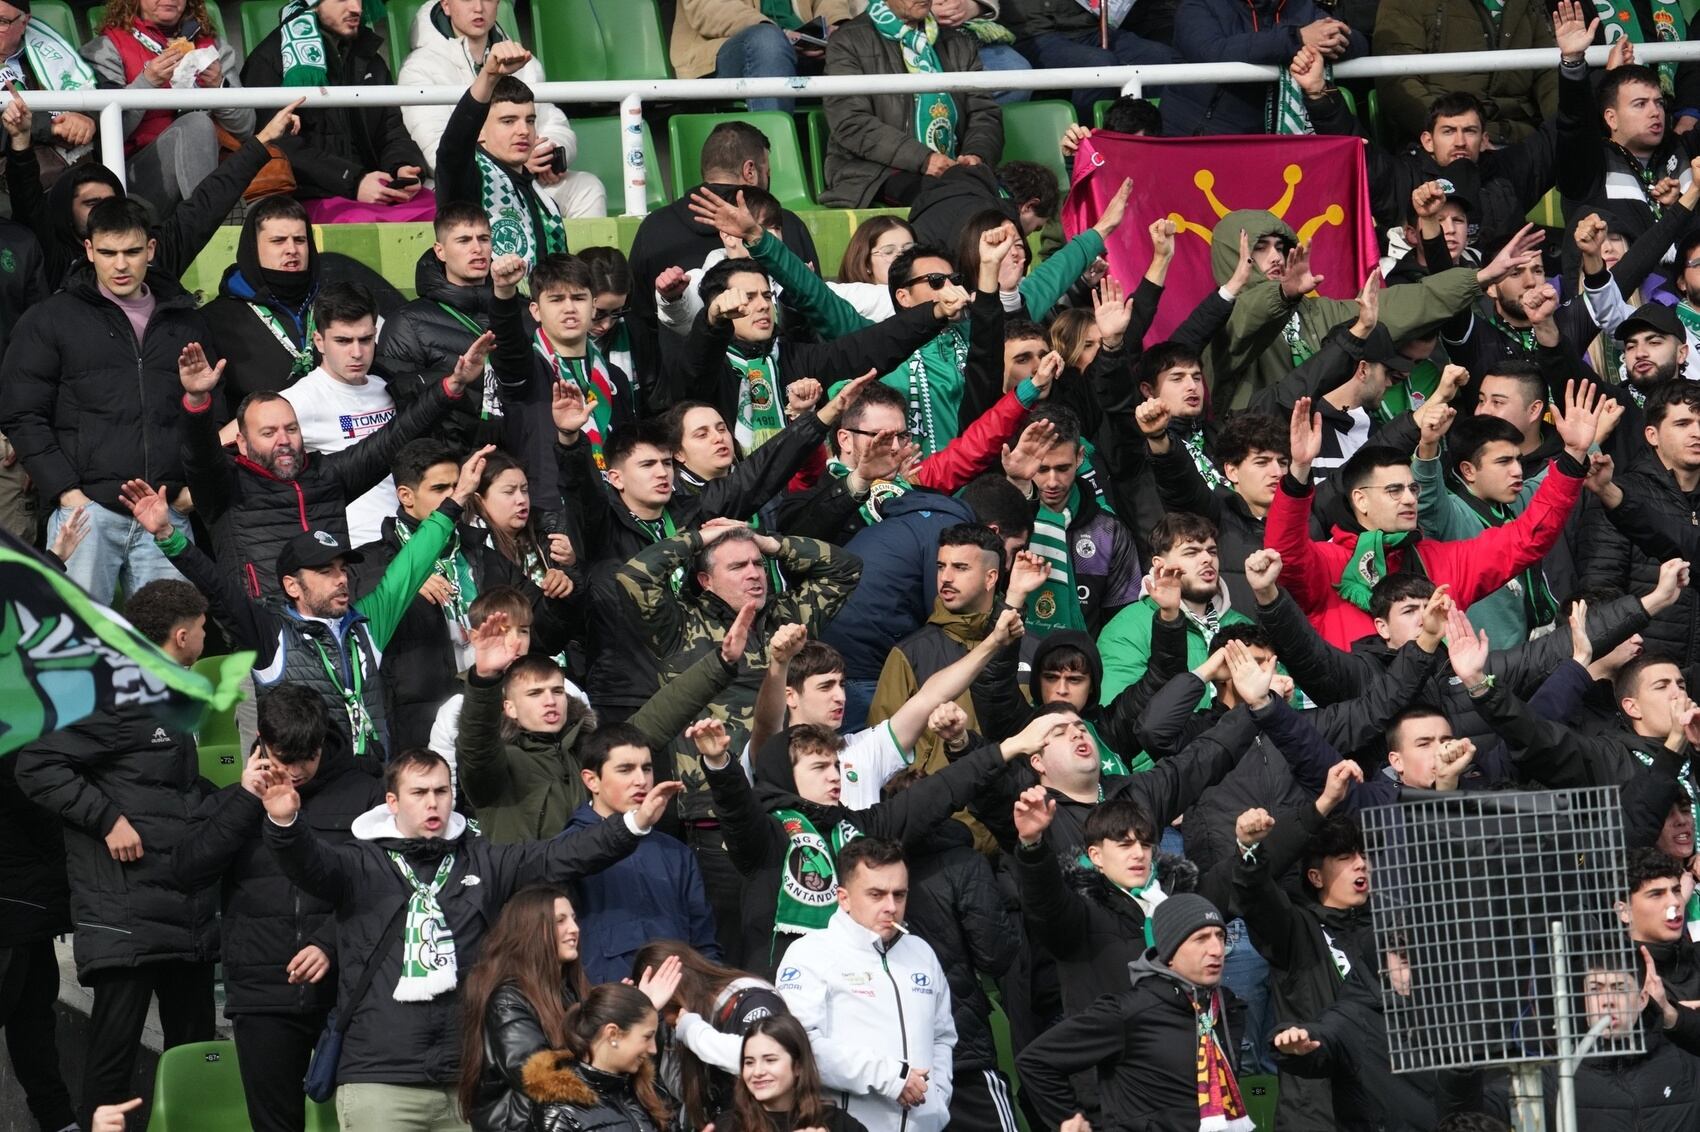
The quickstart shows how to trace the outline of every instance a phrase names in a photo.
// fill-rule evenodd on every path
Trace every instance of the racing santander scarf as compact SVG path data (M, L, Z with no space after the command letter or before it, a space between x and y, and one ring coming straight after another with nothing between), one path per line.
M876 31L883 37L899 44L907 73L942 74L944 68L933 46L941 32L936 19L929 13L922 28L917 28L900 19L883 0L872 0L867 9L867 13ZM953 158L957 156L957 135L958 111L955 99L948 93L930 92L915 95L915 113L914 132L917 139L937 153Z
M1089 719L1080 720L1092 736L1099 754L1101 778L1110 776L1143 773L1154 768L1155 764L1147 752L1140 750L1130 763L1104 741L1094 724Z
M836 887L836 858L846 844L860 836L862 832L848 821L839 821L823 838L809 818L797 810L779 809L771 812L780 821L788 840L781 876L775 918L775 934L806 934L824 930L837 908Z
M1300 313L1296 308L1282 328L1282 335L1288 347L1295 368L1309 359L1316 351L1304 339Z
M557 381L571 381L580 389L590 410L590 417L583 428L591 445L596 466L600 471L606 468L603 446L610 430L614 393L612 379L600 352L593 341L585 341L586 355L580 359L558 355L543 329L539 326L532 346L550 367Z
M1146 947L1155 947L1152 919L1155 909L1170 895L1164 891L1160 883L1156 861L1153 855L1150 874L1145 884L1134 889L1115 885L1107 876L1103 879L1136 903L1144 918L1143 928ZM1080 867L1103 874L1083 849L1076 857L1076 862Z
M1296 80L1286 68L1282 68L1277 82L1270 88L1265 105L1265 133L1281 135L1308 135L1316 133L1305 106L1305 97ZM1325 64L1325 81L1331 80L1331 66Z
M1253 1132L1255 1125L1248 1113L1220 1038L1216 1031L1218 1021L1225 1017L1220 989L1213 989L1204 1004L1193 998L1197 1039L1195 1061L1200 1132Z
M734 342L727 349L727 361L739 375L735 437L746 453L761 445L784 429L785 422L779 396L780 382L776 346L770 346L769 353L748 355Z
M321 27L315 12L320 0L293 0L279 13L282 27L281 48L283 74L282 85L289 87L312 87L328 85L328 61Z
M1367 612L1373 587L1389 573L1387 565L1387 551L1401 547L1416 534L1410 531L1389 533L1378 530L1369 530L1360 534L1335 586L1337 593L1345 600Z
M522 256L529 270L542 256L566 252L568 247L564 224L558 206L550 195L539 191L534 182L516 180L511 172L478 147L474 155L481 181L481 203L490 218L493 256L512 254ZM540 231L543 245L537 244Z
M437 895L451 873L455 858L452 852L444 857L429 888L420 883L413 870L400 853L390 849L387 853L412 890L407 909L403 942L402 971L393 995L395 1001L410 1002L426 1001L455 988L457 977L455 945Z
M1637 16L1628 6L1621 6L1611 0L1593 0L1593 7L1604 28L1605 34L1604 42L1609 44L1619 38L1626 38L1635 44L1647 43L1646 32ZM1648 0L1656 40L1661 43L1679 42L1687 37L1687 17L1680 0ZM1663 62L1655 65L1665 94L1669 96L1674 94L1676 62ZM1486 0L1490 13L1502 5L1504 0ZM1612 34L1612 28L1618 29L1619 35Z
M960 327L950 325L908 357L903 370L907 383L909 428L924 457L929 457L943 450L956 436L964 369L969 351L967 335Z
M1032 550L1048 562L1049 572L1045 581L1034 594L1025 618L1028 629L1038 635L1061 629L1085 630L1086 626L1074 575L1068 528L1080 505L1080 489L1078 481L1071 489L1063 511L1053 511L1040 501L1030 541Z
M311 297L309 298L302 338L299 344L270 308L263 303L249 302L249 306L276 339L292 357L291 380L297 380L309 374L317 365L312 340L316 327Z
M872 525L882 520L881 507L886 501L897 498L913 490L913 484L900 475L887 479L874 481L870 486L867 500L857 510L866 525ZM827 469L829 474L839 479L847 478L851 469L840 460L828 460Z
M450 586L450 598L440 606L449 627L458 665L462 653L471 648L471 628L468 615L469 606L478 596L476 582L461 544L459 531L455 530L433 569L433 575L442 577ZM398 518L395 525L396 537L404 548L416 531L405 519Z
M1682 301L1677 303L1674 309L1681 323L1691 340L1700 340L1700 312L1687 301Z
M32 19L25 25L23 43L23 56L32 75L47 89L53 91L93 90L99 83L95 72L74 47L41 19ZM93 150L94 142L75 147L59 146L53 147L68 164L74 164ZM61 112L49 112L49 118L57 118Z
M1217 489L1233 490L1233 486L1217 468L1207 451L1205 445L1206 438L1202 426L1182 434L1181 443L1188 453L1197 472L1208 488Z

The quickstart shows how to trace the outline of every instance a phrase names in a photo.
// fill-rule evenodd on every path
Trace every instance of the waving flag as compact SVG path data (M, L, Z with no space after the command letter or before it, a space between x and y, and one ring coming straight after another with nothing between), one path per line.
M1074 181L1062 219L1070 237L1093 224L1126 177L1134 182L1124 222L1107 241L1111 271L1131 292L1152 261L1148 225L1160 218L1172 219L1178 228L1163 301L1145 342L1163 341L1207 293L1219 286L1211 270L1210 231L1225 214L1238 209L1264 209L1283 220L1311 245L1313 270L1324 277L1321 294L1346 299L1353 297L1379 255L1369 204L1362 141L1347 137L1244 136L1203 138L1145 138L1098 131L1082 143L1074 161Z
M240 682L255 658L251 651L224 658L216 688L208 679L178 665L113 611L101 605L28 546L0 530L0 756L103 709L146 704L166 725L180 730L196 730L208 709L227 710L239 697Z

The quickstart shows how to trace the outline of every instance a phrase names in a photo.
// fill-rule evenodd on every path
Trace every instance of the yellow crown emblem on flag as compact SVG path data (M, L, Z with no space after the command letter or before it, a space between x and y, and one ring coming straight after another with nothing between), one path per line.
M1284 192L1266 210L1283 221L1292 204L1296 189L1303 179L1304 171L1298 164L1287 164L1283 170ZM1345 210L1338 204L1330 204L1322 213L1307 220L1297 228L1299 243L1309 244L1316 232L1324 226L1342 226L1346 218ZM1200 169L1194 175L1194 183L1203 193L1218 222L1232 210L1215 195L1216 175L1211 169ZM1188 220L1178 212L1171 212L1168 218L1176 225L1178 230L1190 232L1200 237L1208 244L1212 239L1212 228Z

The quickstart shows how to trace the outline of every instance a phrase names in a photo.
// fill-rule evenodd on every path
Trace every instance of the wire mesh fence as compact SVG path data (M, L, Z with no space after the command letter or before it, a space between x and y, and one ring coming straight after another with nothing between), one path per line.
M1622 821L1617 787L1539 792L1458 792L1364 811L1363 826L1372 879L1374 938L1383 958L1382 993L1393 1069L1400 1072L1557 1060L1560 1031L1579 1037L1605 1013L1615 1019L1592 1055L1637 1054L1644 1050L1639 1023L1639 984L1627 934L1614 909L1627 889ZM1555 958L1555 923L1564 955Z

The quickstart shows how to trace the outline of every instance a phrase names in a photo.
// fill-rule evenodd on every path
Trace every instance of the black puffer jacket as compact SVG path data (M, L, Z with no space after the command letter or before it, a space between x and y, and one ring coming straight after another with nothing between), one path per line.
M397 851L425 884L430 882L445 855L453 853L454 863L437 895L454 942L458 968L466 972L477 962L483 938L514 891L533 883L567 884L631 853L638 838L619 817L584 833L521 845L497 846L468 831L461 815L450 816L448 838L403 839L387 809L378 807L355 820L352 843L326 846L299 818L286 828L263 820L264 840L292 882L337 907L338 1001L347 1004L368 961L380 964L364 999L353 1010L337 1070L340 1083L452 1084L459 1080L462 1024L459 995L444 993L425 1001L398 1002L393 996L402 972L401 925L389 928L413 891L388 854Z
M388 375L390 391L400 407L412 402L454 369L460 357L479 335L444 307L450 308L482 330L490 328L491 285L461 286L449 282L442 262L429 247L422 254L415 268L415 289L418 296L385 321L378 345L377 366ZM468 391L433 433L446 442L468 451L483 444L496 443L511 448L503 425L505 408L495 385L482 398Z
M1694 527L1700 510L1700 493L1682 493L1672 475L1655 459L1642 461L1616 477L1625 497L1624 505L1609 513L1592 499L1583 514L1577 562L1582 587L1613 586L1639 596L1655 589L1663 556L1677 557L1687 549L1700 549L1700 531ZM1700 594L1685 587L1675 604L1652 619L1642 631L1646 649L1670 657L1686 670L1700 661Z
M285 875L261 836L265 812L259 799L237 782L215 793L200 805L172 862L175 877L186 889L220 884L226 1013L310 1014L328 1011L336 1002L337 978L333 972L315 984L289 984L285 967L303 947L314 943L337 963L334 909L325 901L298 888ZM353 820L385 800L383 782L356 765L345 748L327 748L315 776L297 789L302 803L301 818L324 843L335 845L350 841Z
M481 1132L527 1132L535 1105L525 1091L524 1073L529 1060L550 1047L531 1002L515 983L507 983L495 989L484 1009L483 1067L470 1122ZM563 980L562 999L569 1005L577 1001L576 990Z
M93 272L76 272L63 291L32 307L16 325L0 369L0 428L16 448L47 504L76 487L108 509L122 513L118 489L128 478L145 478L174 496L186 481L183 459L176 439L182 395L176 359L189 342L207 342L206 326L193 298L165 274L149 271L148 281L158 303L139 347L126 313L100 293Z
M990 1004L981 985L980 975L1000 980L1015 963L1022 943L1018 922L1007 907L1004 895L986 858L974 850L972 834L959 822L943 821L928 838L912 849L909 856L910 891L907 910L909 928L932 947L945 971L950 988L957 1034L952 1073L996 1067L997 1055L989 1022Z
M185 412L179 387L166 435L182 434L181 466L186 470L198 513L212 532L219 564L237 579L244 592L253 597L281 595L274 568L284 543L304 530L325 530L347 539L346 505L382 481L401 446L429 432L455 399L442 382L395 417L388 425L341 452L307 455L295 480L281 481L256 462L227 452L218 443L218 423L213 411Z
M15 778L16 759L0 758L0 949L24 945L71 932L65 849L59 817L32 803L21 790Z
M663 1123L641 1104L629 1076L603 1072L583 1063L565 1051L543 1050L526 1062L523 1072L525 1091L535 1105L530 1121L530 1132L597 1132L602 1129L617 1132L683 1132L687 1126L679 1106L657 1082L654 1087L668 1115Z
M301 131L276 143L291 161L301 197L356 197L361 178L372 170L393 173L403 165L427 167L423 154L406 129L399 107L310 108L301 113ZM340 43L328 33L321 36L325 51L329 86L387 86L393 83L383 38L363 24L351 43ZM250 50L241 77L243 86L283 86L281 26Z
M427 744L437 708L461 690L455 652L442 607L416 595L384 649L381 671L387 695L391 750L399 751ZM523 571L488 544L488 530L460 524L455 535L470 567L476 592L481 595L498 586L514 587L530 598L532 610L531 634L535 650L548 655L565 648L569 614L565 600L549 601ZM365 560L357 566L352 592L359 594L373 587L403 547L397 532L398 524L417 530L418 521L403 513L384 520L380 539L359 548Z
M173 855L187 834L192 814L205 797L206 783L199 778L194 738L164 729L144 707L99 711L19 751L15 756L18 783L31 800L63 819L75 933L74 952L80 982L97 972L163 961L210 963L218 958L217 893L213 887L185 888L173 874ZM123 864L113 858L103 840L122 816L139 835L144 853L138 860Z
M302 374L296 372L298 350L304 348L316 359L308 329L311 308L320 286L321 257L309 232L304 265L298 272L271 271L261 267L257 223L250 212L239 235L236 258L223 272L216 297L203 308L213 346L228 363L223 386L227 410L233 415L244 396L257 391L277 392L289 386ZM254 308L265 309L291 341L287 347Z
M844 821L864 835L902 841L906 846L921 843L1005 766L997 746L985 746L882 803L862 811L807 801L797 794L787 730L769 740L754 756L755 788L735 759L719 770L702 765L724 833L727 853L746 881L742 913L741 967L771 977L792 937L775 938L775 918L783 871L797 866L789 838L774 809L793 809L805 815L818 831L827 831Z
M1317 704L1330 705L1357 699L1398 655L1378 636L1372 635L1356 640L1348 653L1323 640L1288 593L1283 589L1274 604L1256 607L1257 617L1271 635L1282 664L1300 688ZM1552 632L1521 645L1489 653L1486 672L1521 699L1528 699L1571 652L1568 626L1559 623ZM1441 657L1412 703L1436 708L1446 713L1458 738L1470 737L1481 751L1499 739L1453 674L1449 663ZM1648 617L1638 598L1626 596L1589 608L1589 634L1596 656L1602 656L1635 633L1648 631ZM1610 586L1621 587L1624 574L1620 571ZM1336 741L1343 754L1350 756L1352 750Z

